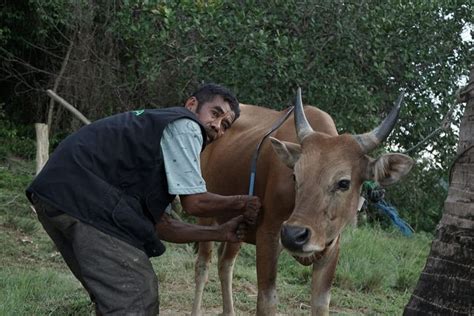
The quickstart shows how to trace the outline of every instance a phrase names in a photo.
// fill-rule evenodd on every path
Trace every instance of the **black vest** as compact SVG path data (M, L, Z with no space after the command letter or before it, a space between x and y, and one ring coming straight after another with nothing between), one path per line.
M205 130L193 113L183 107L135 111L118 114L94 122L82 128L65 139L54 152L42 170L26 190L29 200L33 193L45 202L62 211L109 234L121 239L144 251L151 257L160 255L165 251L165 247L157 237L154 226L163 213L165 209L175 196L169 194L160 142L165 127L171 122L181 118L188 118L198 123L201 127L203 140L207 140Z

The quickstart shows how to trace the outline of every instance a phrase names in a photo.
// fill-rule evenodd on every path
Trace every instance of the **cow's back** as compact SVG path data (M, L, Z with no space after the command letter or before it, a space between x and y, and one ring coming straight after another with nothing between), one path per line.
M258 144L266 133L285 115L286 111L279 111L257 106L241 104L241 113L239 118L227 132L224 136L207 146L201 157L202 171L209 192L226 195L248 194L252 159ZM261 221L271 218L275 221L281 222L290 216L294 202L294 185L292 179L292 170L287 167L278 159L273 150L267 138L260 148L257 167L257 175L255 183L255 194L263 200L263 208L261 216ZM328 114L314 107L305 107L305 112L308 120L315 130L332 135L337 134L334 122ZM297 142L293 115L290 115L286 121L271 135L279 140ZM254 243L254 234L249 234L249 242Z
M248 194L248 184L250 173L250 167L252 156L258 143L271 127L274 121L278 120L282 113L277 111L261 107L241 104L241 114L239 118L225 134L224 136L207 146L201 157L202 168L202 172L207 184L207 188L211 192L227 195L244 194Z

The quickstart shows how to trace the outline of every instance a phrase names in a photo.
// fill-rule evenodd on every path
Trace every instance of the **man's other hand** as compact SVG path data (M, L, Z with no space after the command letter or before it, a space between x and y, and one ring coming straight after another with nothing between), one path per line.
M219 226L222 232L225 237L224 241L233 242L242 242L245 237L247 233L247 226L244 220L244 216L240 214L240 216L233 218Z
M249 226L251 227L256 226L259 212L261 207L261 203L259 198L256 196L249 196L246 202L244 215L245 223Z

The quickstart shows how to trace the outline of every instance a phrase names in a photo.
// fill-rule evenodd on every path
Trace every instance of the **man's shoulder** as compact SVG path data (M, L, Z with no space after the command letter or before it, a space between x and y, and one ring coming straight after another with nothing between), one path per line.
M145 112L151 113L162 114L166 113L171 115L172 114L188 117L195 117L195 114L184 107L163 107L165 108L150 109L146 109Z
M200 125L195 121L189 118L183 117L185 118L180 118L169 123L169 127L170 126L178 130L184 131L188 131L199 132L200 130Z

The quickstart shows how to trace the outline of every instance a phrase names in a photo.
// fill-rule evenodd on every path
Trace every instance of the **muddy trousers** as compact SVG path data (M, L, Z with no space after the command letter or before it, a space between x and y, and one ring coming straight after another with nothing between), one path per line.
M34 204L39 220L61 254L71 271L82 284L89 294L96 307L96 314L101 315L134 315L139 316L157 315L159 310L158 281L150 261L144 252L128 244L53 208L39 200L34 198Z

